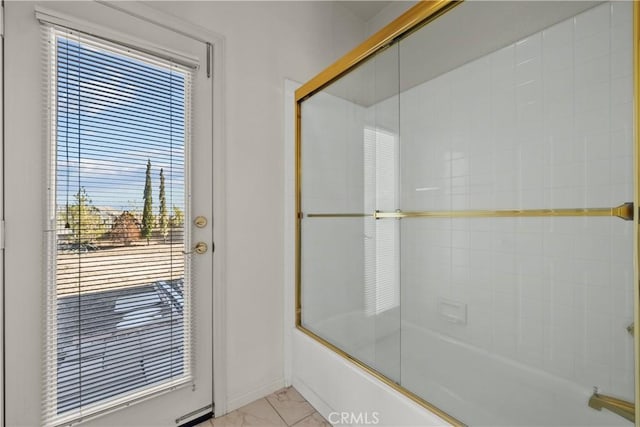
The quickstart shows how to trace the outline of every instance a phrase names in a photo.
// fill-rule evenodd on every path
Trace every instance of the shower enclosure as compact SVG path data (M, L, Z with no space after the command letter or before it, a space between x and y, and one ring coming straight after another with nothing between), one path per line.
M636 419L637 347L633 326L638 319L637 225L638 179L634 107L638 88L634 81L634 31L639 19L632 2L422 2L297 90L297 328L453 424L486 425L628 425Z

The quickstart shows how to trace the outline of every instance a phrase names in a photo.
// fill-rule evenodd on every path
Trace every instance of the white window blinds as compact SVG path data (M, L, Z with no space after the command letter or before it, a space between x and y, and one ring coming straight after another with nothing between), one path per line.
M66 425L187 383L191 376L191 328L189 261L185 251L189 234L184 220L188 205L187 167L190 123L191 71L166 60L71 31L45 27L50 146L47 308L44 415L46 425Z

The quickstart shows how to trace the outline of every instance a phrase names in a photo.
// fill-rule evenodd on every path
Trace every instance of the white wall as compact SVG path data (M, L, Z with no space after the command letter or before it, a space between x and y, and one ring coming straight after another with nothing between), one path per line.
M283 368L283 218L284 195L282 190L284 149L283 140L283 81L285 77L306 81L363 40L364 24L339 5L327 2L181 2L154 2L153 7L198 24L225 37L226 142L227 246L215 248L226 253L227 333L227 409L231 410L262 396L284 385ZM218 405L215 412L219 415L221 409Z

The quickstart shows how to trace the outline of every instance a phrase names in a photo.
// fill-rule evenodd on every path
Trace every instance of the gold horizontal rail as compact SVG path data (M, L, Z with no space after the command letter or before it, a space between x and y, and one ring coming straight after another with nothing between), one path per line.
M304 215L309 218L352 218L369 217L373 217L377 214L354 213L320 213L316 214L313 213Z
M448 211L407 211L385 212L377 211L373 214L359 213L333 213L305 214L309 218L347 218L370 217L377 219L400 218L466 218L489 217L594 217L598 216L603 217L617 217L626 220L632 220L634 216L634 204L629 202L616 207L606 208L551 209L505 210L470 210Z
M604 408L619 415L632 422L635 422L635 404L610 396L598 394L596 390L588 401L588 406L592 408L600 411Z

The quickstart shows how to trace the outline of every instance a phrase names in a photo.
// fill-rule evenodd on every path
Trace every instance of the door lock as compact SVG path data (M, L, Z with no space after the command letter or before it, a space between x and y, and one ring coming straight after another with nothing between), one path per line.
M199 228L203 228L207 225L208 221L207 221L206 217L202 216L197 216L194 220L194 224Z

